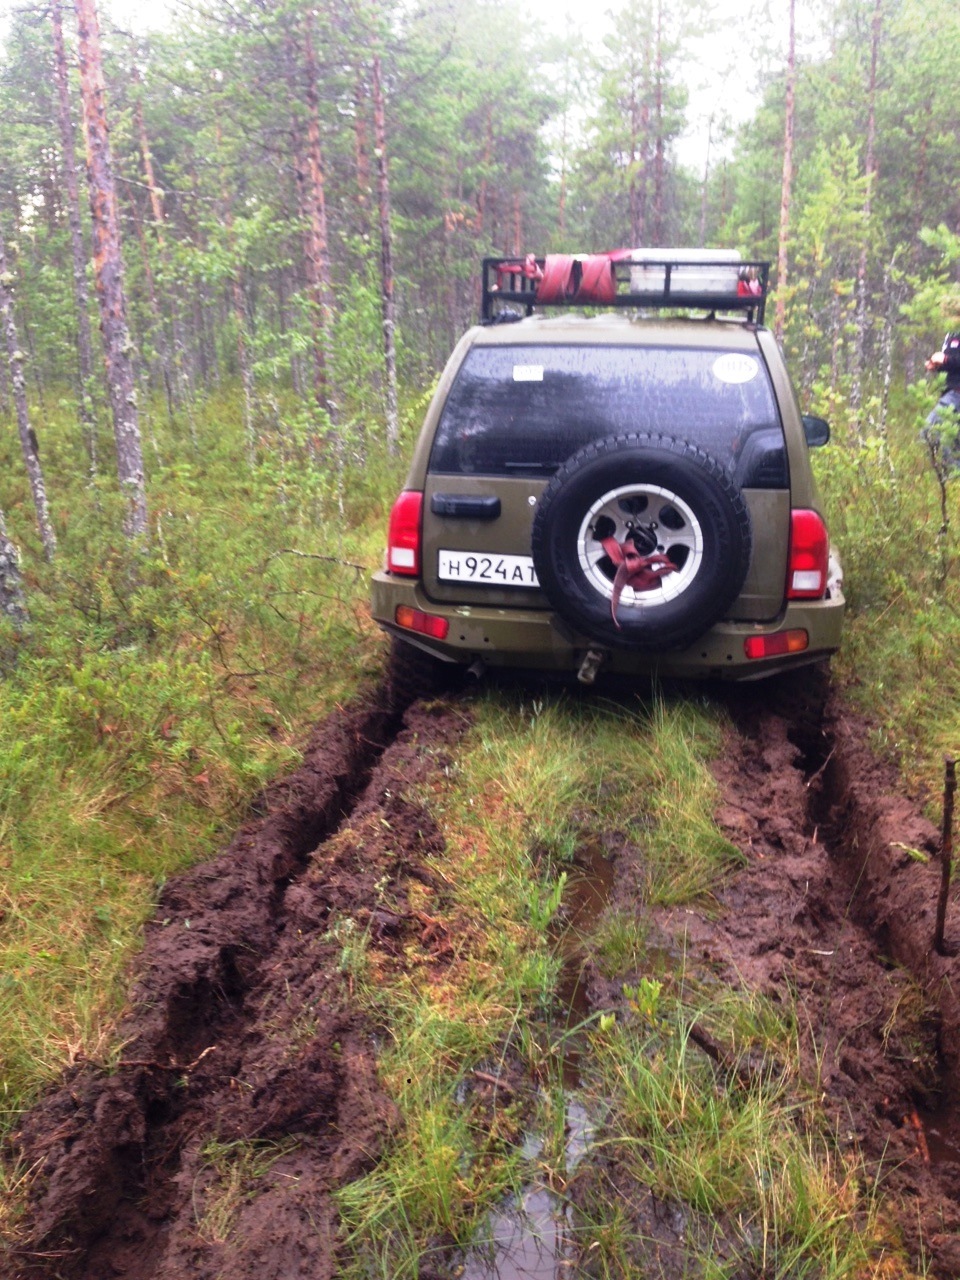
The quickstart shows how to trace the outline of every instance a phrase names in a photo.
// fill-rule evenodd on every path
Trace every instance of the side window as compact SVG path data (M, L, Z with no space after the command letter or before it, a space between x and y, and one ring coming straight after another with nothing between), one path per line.
M469 353L446 400L432 451L430 471L453 474L550 475L584 444L607 436L638 431L675 436L698 444L728 467L743 487L780 488L788 484L783 433L765 366L758 357L745 353L701 349L543 346L474 347Z

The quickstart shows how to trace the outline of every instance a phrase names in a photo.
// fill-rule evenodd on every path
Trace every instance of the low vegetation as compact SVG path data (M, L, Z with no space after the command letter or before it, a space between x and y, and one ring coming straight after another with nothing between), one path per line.
M683 959L648 950L636 925L625 948L622 917L605 916L602 927L571 939L563 921L576 915L578 863L590 842L609 831L641 848L652 870L640 890L650 905L703 902L738 860L707 816L717 794L706 764L721 739L716 711L654 696L627 706L492 693L474 702L475 726L441 789L424 798L443 829L448 852L437 866L455 900L446 925L460 941L458 959L442 982L392 983L361 968L355 994L389 1036L381 1070L404 1115L399 1137L372 1173L341 1191L339 1201L355 1276L414 1277L433 1254L449 1263L460 1253L477 1266L497 1208L520 1203L532 1187L549 1188L550 1204L590 1276L634 1275L645 1243L637 1220L624 1208L649 1191L684 1220L688 1273L719 1277L739 1263L766 1275L856 1276L881 1254L884 1242L869 1184L855 1154L840 1155L799 1075L791 1015L756 998L711 992L685 976ZM565 971L590 964L623 976L620 1010L573 1020L556 996ZM726 1048L726 1070L707 1059L691 1033L702 1022ZM780 1068L747 1076L734 1068L756 1049ZM586 1130L571 1149L571 1104L585 1108ZM476 1081L502 1082L494 1107ZM572 1174L580 1161L574 1200Z
M929 389L917 386L898 407L888 436L857 446L850 416L840 412L835 419L835 444L822 451L819 471L833 534L841 550L850 611L844 646L833 667L851 698L868 713L877 726L875 746L896 758L910 784L937 794L944 754L957 751L960 739L960 597L960 518L957 511L958 477L945 478L942 487L919 433L930 404ZM946 498L945 518L941 503L941 489Z
M706 764L722 743L723 717L707 699L650 695L625 701L509 688L474 696L475 726L439 785L420 797L442 828L456 959L441 981L379 970L365 934L348 918L331 926L357 1002L384 1030L379 1071L404 1120L374 1171L338 1193L349 1276L414 1276L429 1256L469 1257L490 1235L493 1212L541 1185L596 1276L628 1275L639 1246L637 1221L611 1193L609 1180L677 1206L699 1274L721 1276L720 1255L771 1275L863 1276L890 1247L874 1190L855 1153L835 1143L799 1074L790 1010L703 987L685 973L683 960L651 948L644 918L617 905L568 929L587 850L607 831L643 850L640 894L650 905L706 907L741 857L713 824L716 789ZM75 480L56 565L29 556L30 629L3 632L4 678L0 685L0 853L4 876L0 950L4 1126L71 1062L89 1058L107 1065L119 1054L114 1032L140 930L164 878L217 849L267 779L292 764L310 723L381 675L383 647L365 612L365 572L379 560L386 506L400 479L394 468L349 456L332 480L306 435L266 451L256 471L241 464L244 440L225 402L206 405L202 447L158 419L153 432L156 537L142 556L105 537L99 511L112 500L97 484ZM837 674L875 720L877 744L900 755L909 779L935 787L940 752L960 737L955 698L958 587L955 526L940 532L937 484L906 410L882 447L856 448L838 421L839 446L820 455L821 475L846 564L853 617ZM281 1149L269 1144L212 1145L202 1153L208 1177L196 1211L203 1238L218 1241ZM588 963L620 988L615 1012L573 1016L557 996L572 969ZM588 1117L574 1207L568 1125L572 1095ZM47 429L68 474L73 447L66 419ZM706 1059L691 1033L707 1024L729 1067ZM757 1052L778 1070L745 1076L733 1068ZM8 1213L15 1211L22 1170L7 1170Z
M32 622L22 636L0 622L0 872L0 1059L3 1065L2 1105L7 1123L66 1062L109 1055L111 1029L124 997L129 962L161 881L218 848L265 781L293 763L310 724L379 672L380 645L365 615L366 574L380 556L381 492L394 485L365 464L332 481L312 443L285 437L254 472L245 467L239 425L223 403L211 400L203 411L203 449L161 418L154 424L151 484L157 494L155 539L139 554L104 532L120 523L101 519L112 498L96 482L86 483L73 422L65 415L49 425L51 454L72 484L67 525L53 566L30 554L27 588ZM6 473L18 474L9 437L1 463ZM11 516L28 500L24 484Z

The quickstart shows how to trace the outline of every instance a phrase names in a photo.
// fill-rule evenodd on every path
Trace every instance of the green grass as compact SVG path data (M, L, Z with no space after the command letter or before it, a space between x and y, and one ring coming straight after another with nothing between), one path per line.
M646 916L609 910L576 946L608 977L630 980L625 1008L572 1030L554 1000L567 943L560 936L581 848L613 829L633 852L643 905L712 909L717 888L742 859L710 818L718 796L706 763L722 744L723 724L707 703L661 698L623 705L551 695L478 697L475 725L452 767L421 796L444 831L445 922L457 956L441 974L384 970L352 920L332 921L331 934L358 1002L382 1029L381 1075L403 1119L373 1172L339 1192L348 1278L415 1276L430 1253L482 1236L488 1212L531 1177L566 1192L561 1061L570 1037L590 1038L584 1086L603 1125L595 1155L612 1161L623 1187L651 1188L691 1217L691 1273L719 1279L718 1241L765 1277L876 1275L883 1238L874 1194L854 1154L837 1147L798 1078L795 1025L788 1010L701 986L652 946ZM164 879L221 846L253 793L294 762L310 724L379 674L383 647L367 616L363 567L379 563L386 510L400 475L373 457L332 476L320 464L303 415L293 415L284 432L262 422L259 467L247 469L233 403L212 399L196 417L198 446L158 417L148 443L152 543L137 556L119 538L120 511L108 480L87 486L72 423L55 418L45 426L45 461L61 551L53 567L39 558L25 486L6 501L9 528L24 549L32 626L24 637L0 633L0 1051L3 1117L8 1124L71 1059L109 1060L140 928ZM825 452L819 461L847 571L852 606L848 639L837 667L853 695L877 717L877 740L899 752L910 777L935 787L941 751L960 744L960 706L944 694L960 677L960 595L956 527L938 541L938 495L906 419L883 450ZM243 1202L269 1175L273 1147L208 1145L197 1223L205 1239L225 1239ZM600 1194L581 1198L577 1221L593 1275L636 1275L636 1220L600 1178ZM744 1079L709 1062L690 1038L694 1025L706 1026L734 1064L761 1057L770 1069ZM539 1086L489 1103L475 1082L509 1068ZM8 1230L24 1171L5 1171ZM536 1159L524 1155L523 1136L542 1135ZM19 475L10 447L0 462Z
M459 940L458 962L439 980L414 974L357 987L358 999L386 1030L380 1072L402 1115L402 1126L374 1171L337 1195L348 1249L341 1271L347 1277L415 1277L427 1258L485 1239L491 1211L532 1182L551 1187L561 1201L585 1178L572 1223L589 1276L641 1275L644 1243L627 1205L645 1187L697 1223L684 1248L691 1275L728 1275L711 1253L720 1236L742 1264L764 1275L846 1277L870 1274L881 1248L874 1198L855 1156L840 1155L797 1075L797 1029L789 1012L730 991L715 992L650 947L646 921L612 910L576 946L608 974L634 974L624 1012L596 1015L577 1028L553 1002L565 942L556 932L563 914L557 885L577 883L576 852L605 831L619 831L647 870L642 887L650 903L712 905L712 894L739 859L709 817L717 796L706 763L722 743L722 725L708 706L661 699L626 707L551 695L533 700L490 692L475 702L475 725L442 783L420 794L444 832L447 852L437 866L449 895L448 928ZM568 1166L562 1060L573 1044L582 1060L580 1093L598 1124L594 1145L575 1174ZM506 1090L493 1111L469 1088L475 1069L499 1076L508 1066L537 1084L522 1098ZM720 1071L690 1039L694 1024L706 1027L733 1064L761 1059L768 1067L745 1078Z
M323 713L378 675L382 659L379 634L367 615L365 571L379 563L385 518L382 498L398 481L384 464L349 467L339 492L304 440L264 428L258 467L247 468L234 403L211 398L196 414L197 439L159 418L147 427L148 495L152 520L149 546L133 551L120 535L121 512L110 476L89 484L75 426L67 417L54 416L42 427L48 492L61 543L52 566L39 556L21 465L11 451L0 455L9 483L4 493L8 528L22 548L31 624L24 636L0 630L0 1129L71 1061L107 1055L143 923L165 878L216 851L237 824L250 797L279 772L294 767L307 732Z
M940 491L926 450L917 438L923 410L916 391L895 404L886 444L872 438L865 449L855 447L851 428L839 417L834 443L816 456L831 527L843 558L849 609L844 644L833 666L849 697L871 715L877 726L875 745L896 757L909 783L924 786L931 797L940 791L943 755L960 749L960 592L960 475L947 483L949 527L941 536Z
M732 1055L730 1070L721 1070L702 1053L691 1038L693 1023L704 1016L676 999L638 1003L635 1015L593 1033L591 1059L597 1075L596 1086L609 1105L602 1143L603 1158L614 1165L621 1194L628 1198L644 1187L691 1218L690 1253L704 1267L715 1244L711 1232L722 1232L725 1257L769 1277L844 1277L861 1275L880 1255L881 1237L876 1199L855 1150L843 1154L818 1117L815 1102L801 1090L791 1069L753 1074L735 1069L746 1058ZM608 1244L599 1245L603 1274L619 1274L615 1257L626 1249L626 1223ZM725 1031L732 1011L730 1000L725 1010L714 1010L710 1020ZM788 1049L785 1037L777 1047Z

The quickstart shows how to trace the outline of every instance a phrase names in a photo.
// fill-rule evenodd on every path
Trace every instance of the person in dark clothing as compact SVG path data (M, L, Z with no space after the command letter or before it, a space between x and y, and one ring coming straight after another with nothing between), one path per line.
M928 416L927 423L921 434L930 451L938 471L942 468L946 474L960 472L960 331L947 333L940 351L934 353L926 362L927 371L944 372L946 379L945 388L937 404Z

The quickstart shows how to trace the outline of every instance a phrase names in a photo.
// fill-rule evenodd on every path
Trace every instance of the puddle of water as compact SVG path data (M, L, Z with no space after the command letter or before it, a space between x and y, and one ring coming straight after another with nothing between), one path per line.
M511 1197L489 1220L486 1240L469 1251L460 1280L551 1280L570 1274L573 1225L569 1206L544 1186L532 1183L517 1197ZM568 1096L566 1100L565 1129L565 1173L569 1177L592 1144L595 1127L583 1103L576 1097ZM536 1159L543 1144L538 1135L528 1134L523 1149L527 1158Z
M593 930L608 903L614 880L613 866L605 856L598 842L594 841L579 848L564 896L564 927L558 938L558 945L563 962L557 985L556 1004L561 1016L554 1021L551 1029L560 1035L563 1045L561 1058L562 1082L565 1089L576 1090L579 1086L580 1047L571 1031L586 1020L591 1013L583 970L582 939Z
M564 896L564 929L557 942L564 962L557 987L557 1016L549 1027L561 1046L559 1056L565 1113L563 1174L568 1178L592 1145L596 1127L577 1091L580 1084L580 1045L575 1030L590 1014L583 969L582 938L590 933L607 904L613 884L613 868L596 842L580 848ZM569 1206L547 1188L534 1181L506 1202L488 1221L485 1240L468 1251L460 1280L556 1280L571 1273L573 1225ZM542 1152L543 1138L535 1132L526 1134L522 1149L524 1157L534 1162Z

